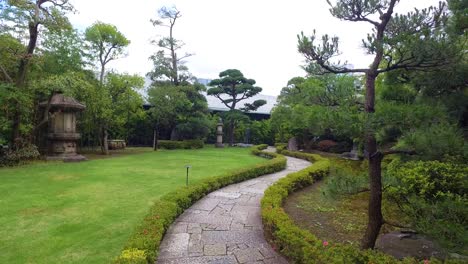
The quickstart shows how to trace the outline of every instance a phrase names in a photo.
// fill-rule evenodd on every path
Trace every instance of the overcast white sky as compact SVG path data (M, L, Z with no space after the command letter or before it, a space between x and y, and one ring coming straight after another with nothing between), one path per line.
M157 47L149 44L150 40L166 34L165 28L154 28L148 20L156 18L158 7L175 5L182 14L175 27L175 37L186 42L185 50L196 55L187 59L187 65L192 73L199 78L217 78L220 71L231 68L240 69L246 77L255 79L258 86L262 87L264 94L277 95L291 77L305 75L300 67L303 63L303 58L297 51L297 34L303 31L308 36L315 28L318 34L326 33L339 36L341 49L344 54L341 60L345 60L357 67L366 66L371 62L360 47L361 42L370 28L364 23L342 22L329 15L327 0L294 0L284 1L272 0L268 1L250 0L178 0L168 1L134 0L130 1L112 0L71 0L78 13L70 16L71 22L78 28L83 30L97 20L115 25L131 42L128 51L128 56L111 63L109 67L119 71L144 75L151 70L152 64L147 58L157 51ZM437 4L439 0L401 0L396 12L405 12L415 7L424 7Z

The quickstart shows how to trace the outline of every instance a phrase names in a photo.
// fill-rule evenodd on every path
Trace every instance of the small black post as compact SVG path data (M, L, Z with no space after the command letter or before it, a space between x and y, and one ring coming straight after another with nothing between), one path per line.
M189 172L189 168L191 168L191 166L189 165L184 166L186 167L186 186L188 186Z

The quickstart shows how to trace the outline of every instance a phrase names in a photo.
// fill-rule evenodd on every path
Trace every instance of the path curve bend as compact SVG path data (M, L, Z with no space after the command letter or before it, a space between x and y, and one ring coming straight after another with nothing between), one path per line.
M279 172L266 175L222 188L207 195L182 213L168 230L161 243L159 251L158 264L173 264L221 263L225 264L252 263L279 264L288 263L285 259L272 249L264 237L261 215L260 202L264 192L271 184L290 173L301 170L309 166L310 162L287 156L287 168ZM266 151L275 151L272 147Z

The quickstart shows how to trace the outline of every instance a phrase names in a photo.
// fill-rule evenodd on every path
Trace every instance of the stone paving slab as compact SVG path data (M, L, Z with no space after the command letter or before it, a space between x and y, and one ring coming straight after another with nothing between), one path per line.
M209 194L184 211L169 228L160 246L157 263L164 264L190 264L204 263L223 264L253 263L274 264L283 264L288 263L283 257L273 250L264 238L260 206L260 201L266 188L281 178L292 172L300 170L310 165L309 162L287 156L287 168L279 172L266 175L239 183L230 185ZM270 148L266 151L275 151Z

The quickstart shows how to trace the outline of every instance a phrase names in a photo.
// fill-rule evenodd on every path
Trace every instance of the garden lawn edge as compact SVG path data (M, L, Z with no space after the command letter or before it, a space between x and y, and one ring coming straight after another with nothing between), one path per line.
M309 231L301 228L297 226L284 210L282 206L284 201L290 193L297 191L312 184L316 181L321 179L329 173L330 165L330 161L319 155L300 152L294 152L288 151L282 146L277 147L278 152L285 155L307 160L314 164L298 172L291 173L276 182L267 189L261 202L261 211L265 234L273 248L279 251L292 263L365 263L429 263L425 261L419 261L413 258L406 258L402 260L398 260L381 252L373 250L361 250L353 245L337 243L332 244L326 241L322 241ZM443 262L436 259L431 259L430 263L462 263L456 260L446 260Z
M207 179L193 185L181 187L163 196L152 205L149 212L143 220L137 227L123 248L119 256L114 259L114 263L154 263L157 258L160 244L168 228L183 211L188 208L201 198L211 192L231 184L240 182L267 174L277 172L286 168L286 158L282 155L275 153L263 152L262 150L268 147L264 144L255 146L251 150L252 154L269 159L266 163L255 165L229 173Z

